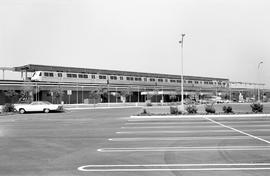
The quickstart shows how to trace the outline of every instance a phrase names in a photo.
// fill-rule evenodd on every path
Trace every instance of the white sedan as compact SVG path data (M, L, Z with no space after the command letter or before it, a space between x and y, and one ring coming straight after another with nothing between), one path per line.
M62 105L52 104L50 102L44 101L35 101L29 104L15 104L14 106L16 110L17 111L22 114L26 112L42 112L48 113L50 111L63 111L63 107Z

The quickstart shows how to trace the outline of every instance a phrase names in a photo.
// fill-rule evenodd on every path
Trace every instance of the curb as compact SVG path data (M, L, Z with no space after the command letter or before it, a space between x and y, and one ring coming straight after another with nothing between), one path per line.
M167 116L154 116L156 115L150 116L130 116L130 118L139 119L145 119L143 118L148 119L174 119L178 118L176 119L183 118L203 118L208 117L206 118L217 117L230 117L228 118L233 117L270 117L270 114L232 114L227 115L223 114L225 115L183 115L169 116L171 115Z
M114 109L129 108L142 108L142 106L125 106L121 107L94 107L96 108L92 107L76 107L72 108L74 107L69 108L65 108L63 109L72 110L79 110L90 109L94 109L92 110L97 109Z

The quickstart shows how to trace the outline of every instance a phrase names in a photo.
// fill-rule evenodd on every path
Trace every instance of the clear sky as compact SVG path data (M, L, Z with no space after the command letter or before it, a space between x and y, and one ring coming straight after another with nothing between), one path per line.
M265 82L270 88L270 0L265 0L0 0L0 66L19 66L27 64L38 64L94 68L146 72L177 74L181 74L180 47L179 41L182 33L186 34L184 41L184 74L189 75L228 78L233 81L258 82ZM258 70L258 64L262 60L263 62Z

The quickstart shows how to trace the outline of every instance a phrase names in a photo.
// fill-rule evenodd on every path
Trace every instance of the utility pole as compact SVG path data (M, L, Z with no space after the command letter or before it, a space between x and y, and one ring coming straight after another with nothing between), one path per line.
M183 82L184 84L183 73L184 75L183 67L184 69L183 62L184 58L182 57L184 57L184 53L182 52L184 52L183 48L184 38L185 34L182 34L181 37L181 41L178 42L181 44L181 109L183 112L184 108L184 87Z

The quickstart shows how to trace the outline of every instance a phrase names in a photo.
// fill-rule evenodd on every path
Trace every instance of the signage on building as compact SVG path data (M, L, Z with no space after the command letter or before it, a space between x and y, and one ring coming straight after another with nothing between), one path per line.
M72 90L67 90L67 95L71 95L72 94Z

